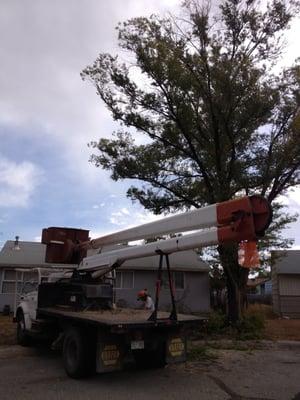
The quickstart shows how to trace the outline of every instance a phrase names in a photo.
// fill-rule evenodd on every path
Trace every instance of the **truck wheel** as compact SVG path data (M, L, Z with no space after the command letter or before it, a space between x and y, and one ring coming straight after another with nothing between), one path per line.
M31 338L26 331L25 321L24 314L22 310L19 310L17 314L17 343L22 346L26 346L26 347L31 345Z
M89 335L85 335L79 328L72 327L66 331L63 346L63 357L64 367L67 374L72 378L76 379L86 377L91 375L95 370L95 362L96 356L95 347L95 343Z
M136 364L139 368L147 369L156 368L164 368L166 364L165 357L165 347L162 343L161 345L159 345L157 349L153 350L137 350L133 352L134 357Z

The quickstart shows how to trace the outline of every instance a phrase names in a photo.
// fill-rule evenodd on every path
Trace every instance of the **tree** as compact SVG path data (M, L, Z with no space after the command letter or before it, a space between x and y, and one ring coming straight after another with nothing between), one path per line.
M130 179L134 182L127 192L127 196L157 214L178 211L222 201L246 194L260 193L276 204L276 209L280 211L279 197L300 183L299 94L300 69L299 64L276 73L276 64L282 51L282 36L299 7L299 3L274 0L263 9L256 0L226 0L220 3L218 12L214 17L208 7L195 0L183 2L181 16L134 18L118 26L119 47L132 57L132 62L121 62L117 56L101 53L94 63L82 71L82 78L90 80L95 86L100 97L121 127L114 135L113 139L102 139L90 145L99 152L92 155L91 160L96 166L111 171L112 180ZM234 322L240 317L240 294L247 281L248 271L238 266L237 245L218 246L218 252L226 279L230 320ZM277 238L273 235L294 217L282 216L274 220L270 235L274 244ZM137 144L134 139L144 137L142 144Z

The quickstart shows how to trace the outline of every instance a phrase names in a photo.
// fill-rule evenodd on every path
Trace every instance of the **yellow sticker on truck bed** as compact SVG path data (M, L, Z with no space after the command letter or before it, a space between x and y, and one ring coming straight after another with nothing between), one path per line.
M114 345L105 345L102 351L101 356L102 361L105 366L113 366L117 364L119 360L120 354L120 352L117 346L118 345L112 344Z
M182 356L185 350L185 346L183 340L180 338L173 338L169 343L168 349L170 354L174 357L177 357Z

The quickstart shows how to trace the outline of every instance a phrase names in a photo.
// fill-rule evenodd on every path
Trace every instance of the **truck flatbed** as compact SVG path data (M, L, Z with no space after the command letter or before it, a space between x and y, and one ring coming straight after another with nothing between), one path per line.
M117 327L131 327L141 326L168 325L175 323L180 325L185 324L201 322L206 320L206 318L192 315L180 314L177 315L177 321L171 321L169 318L170 313L168 312L159 311L157 315L157 321L149 321L148 319L153 311L144 310L128 309L102 310L93 311L89 310L81 311L77 311L73 310L68 307L64 307L56 306L57 307L41 308L38 309L39 318L45 316L58 318L71 319L81 321L85 321L92 324L110 327L116 326Z

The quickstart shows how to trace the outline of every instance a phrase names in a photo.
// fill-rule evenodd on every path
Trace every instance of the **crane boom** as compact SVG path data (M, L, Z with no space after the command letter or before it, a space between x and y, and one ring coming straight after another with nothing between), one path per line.
M184 232L197 229L194 233L146 244L126 247L105 252L84 258L78 270L87 271L102 270L104 273L119 266L127 260L151 256L162 253L166 254L230 242L239 242L245 240L255 240L263 234L270 222L270 208L268 203L263 197L253 196L234 200L209 206L167 218L137 227L125 230L91 241L91 245L95 246L120 243L126 240L135 240L164 233Z
M88 243L83 243L83 247L87 245L93 248L97 248L108 245L115 244L144 239L152 238L156 236L202 229L214 226L227 226L231 224L236 220L243 218L243 223L239 230L248 230L247 235L253 238L257 236L265 230L265 223L270 219L271 211L267 200L260 196L244 197L220 203L218 203L162 219L135 227L127 229L92 240Z
M170 254L175 252L198 248L218 244L218 235L217 228L213 228L208 231L202 231L182 236L140 245L125 247L105 252L84 258L82 262L79 266L79 270L86 271L101 270L105 273L112 269L116 268L124 262L128 260L152 256L156 254Z
M272 215L271 207L265 198L256 195L249 197L244 197L211 205L142 225L100 237L96 239L79 241L73 231L79 231L80 235L85 231L66 228L48 228L43 231L42 240L50 249L54 247L58 250L59 259L55 261L68 262L74 255L78 258L78 271L100 271L104 273L119 266L126 260L151 256L160 253L170 254L174 252L231 242L238 242L248 240L255 240L264 234L265 229L269 226ZM99 248L104 246L121 244L125 242L151 238L161 235L195 231L195 232L169 239L146 244L125 247L113 250L101 252L92 256L86 257L86 249ZM71 230L73 235L71 240L67 236Z

